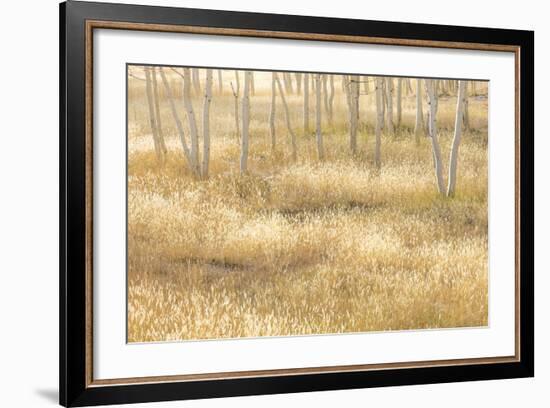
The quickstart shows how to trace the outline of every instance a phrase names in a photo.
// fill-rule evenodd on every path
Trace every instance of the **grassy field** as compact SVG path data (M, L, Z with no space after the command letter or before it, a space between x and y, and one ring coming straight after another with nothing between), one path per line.
M361 120L357 155L350 156L347 129L347 108L337 79L334 124L324 123L326 159L321 163L316 159L315 135L302 132L302 96L288 95L292 123L298 137L298 161L292 161L282 105L277 105L277 151L271 152L269 130L270 84L266 77L256 75L256 93L251 99L249 175L239 175L239 142L234 130L233 99L227 78L224 95L214 94L210 111L212 140L210 178L197 181L187 169L166 99L161 100L161 114L169 152L167 162L162 166L157 163L148 119L144 83L130 77L128 153L128 340L134 342L291 335L480 326L488 324L487 160L487 98L470 97L470 119L473 130L464 134L460 150L456 197L444 198L437 193L429 138L423 137L417 145L412 134L415 111L415 95L404 96L402 126L395 136L382 135L382 168L378 172L373 164L375 105L373 93L360 96ZM440 97L438 121L444 161L447 166L453 129L456 96ZM202 97L195 96L193 105L200 125ZM314 126L314 95L310 122ZM176 103L185 119L182 101Z

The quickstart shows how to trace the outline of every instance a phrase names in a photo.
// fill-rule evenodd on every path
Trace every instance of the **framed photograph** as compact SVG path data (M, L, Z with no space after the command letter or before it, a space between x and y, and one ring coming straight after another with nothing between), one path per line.
M68 1L60 5L60 194L60 403L65 407L524 377L534 376L533 264L534 32L525 31Z

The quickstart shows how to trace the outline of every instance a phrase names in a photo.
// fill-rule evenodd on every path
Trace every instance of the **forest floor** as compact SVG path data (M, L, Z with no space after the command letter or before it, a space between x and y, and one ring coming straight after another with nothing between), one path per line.
M129 103L128 184L128 340L134 342L224 338L483 326L488 322L487 99L472 98L469 110L474 131L464 133L460 150L456 197L442 198L436 191L430 141L424 136L417 145L411 130L414 122L414 96L405 99L402 125L396 135L382 135L382 168L378 172L373 163L374 139L373 128L374 112L363 108L357 155L349 153L345 111L335 109L335 123L324 125L326 158L322 163L316 159L313 113L311 134L301 132L301 98L288 97L298 138L298 161L291 160L282 106L278 106L276 152L271 152L268 118L270 96L266 93L251 98L249 175L238 175L239 142L234 131L233 96L213 97L211 116L212 145L209 180L196 180L187 169L166 102L161 108L169 152L167 163L161 167L156 160L146 114L146 102L138 98ZM438 119L444 161L447 165L454 122L455 97L441 98ZM201 118L200 98L195 100L197 118ZM373 106L371 95L363 97L365 105Z

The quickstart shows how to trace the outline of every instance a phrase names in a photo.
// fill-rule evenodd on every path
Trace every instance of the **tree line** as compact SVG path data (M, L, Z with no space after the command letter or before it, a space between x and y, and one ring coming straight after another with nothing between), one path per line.
M374 133L375 140L373 155L376 168L382 168L381 154L382 132L392 136L401 125L403 94L410 95L416 92L416 112L414 130L414 138L418 144L422 135L430 137L437 191L444 196L453 196L455 192L458 162L458 153L463 129L469 130L468 93L477 94L475 81L399 78L350 75L332 75L316 73L271 72L271 100L268 120L272 151L276 149L277 137L275 122L278 107L282 105L285 122L290 139L291 159L298 160L296 130L301 126L305 135L312 132L310 121L310 98L315 98L314 127L315 142L318 161L325 159L322 119L324 115L331 126L334 118L335 77L339 77L347 106L348 118L349 150L351 155L357 154L357 137L360 119L360 95L375 92L376 114ZM199 69L143 66L144 78L130 70L129 76L145 82L149 121L157 159L161 165L166 161L167 151L160 113L160 96L161 90L168 102L186 163L195 177L203 179L208 178L210 153L210 106L213 95L214 69L205 69L204 85L200 82ZM244 84L240 79L239 71L234 71L234 79L230 83L234 104L235 131L240 143L239 169L242 175L248 172L250 109L251 98L255 93L254 71L244 71ZM437 121L439 95L456 95L456 111L453 137L449 160L447 184L443 174L443 160L438 136ZM183 104L189 127L189 135L185 134L181 116L174 101L179 97L167 77L167 72L176 73L183 81L182 92ZM287 97L292 94L302 96L303 120L301 124L292 123ZM197 120L193 107L192 95L202 96L203 102L201 136L198 131ZM229 71L217 70L217 93L224 94L223 74L233 74ZM427 116L423 112L424 94L427 102ZM199 139L202 139L202 158L199 147Z

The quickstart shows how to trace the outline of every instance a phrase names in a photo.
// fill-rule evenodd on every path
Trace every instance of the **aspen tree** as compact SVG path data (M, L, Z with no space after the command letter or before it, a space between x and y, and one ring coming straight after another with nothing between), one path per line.
M439 144L437 132L437 119L436 121L437 109L436 86L433 79L427 79L425 80L428 97L429 112L428 131L431 140L435 174L437 187L440 194L445 194L445 187L443 177L443 170L440 146Z
M154 105L152 85L150 67L144 67L146 82L146 92L148 104L149 116L149 121L153 138L154 146L158 162L162 164L163 162L163 154L162 150L160 146L158 132L157 124L155 116L155 109Z
M454 135L451 149L449 166L449 170L447 192L447 196L450 197L454 195L456 182L456 176L458 160L458 153L461 137L463 121L465 89L467 85L467 81L458 81L458 89L456 113Z
M241 138L240 137L240 133L239 110L239 96L240 88L239 71L235 71L236 84L233 88L233 83L231 81L232 94L233 92L234 100L234 110L235 126L237 139Z
M386 80L386 90L387 96L386 94L387 112L387 124L389 134L394 134L393 110L393 92L394 94L393 78L388 77Z
M332 125L333 121L333 114L334 98L335 94L334 83L334 75L329 75L330 81L329 80L330 86L330 92L328 104L329 108L329 121Z
M202 178L208 178L209 169L210 149L210 136L209 119L210 107L212 95L212 69L206 69L206 75L205 88L203 110L203 147L202 170Z
M254 72L252 71L250 71L250 91L252 95L255 95L255 89Z
M302 75L301 73L297 73L295 74L296 80L297 94L299 94L300 95L302 91L301 89L302 85Z
M309 82L310 74L306 73L305 75L304 73L304 80L303 89L304 93L303 116L303 124L304 132L305 134L309 133Z
M396 119L398 129L400 128L402 119L402 83L403 79L398 77L397 84L396 106L397 112L396 111L397 117L397 121Z
M358 78L355 76L351 76L348 85L350 97L349 110L349 121L350 143L350 149L353 155L357 150L357 131L358 113L359 87Z
M197 68L193 68L191 69L192 75L192 81L194 90L197 96L201 94L201 92L200 78L199 69Z
M153 93L155 106L156 126L157 124L159 144L163 155L163 162L166 158L167 152L167 148L165 143L164 134L162 128L162 124L160 110L160 99L158 86L156 72L156 68L151 68L152 76Z
M330 113L329 103L328 86L328 76L324 73L321 77L322 85L323 101L325 112L328 118L330 124L332 125L332 119Z
M414 130L416 143L419 144L420 140L420 136L424 129L424 118L422 106L422 79L416 79L416 117Z
M364 79L363 83L364 87L364 92L367 96L368 95L370 91L369 82L369 77L365 76Z
M375 77L376 114L375 137L375 150L374 155L376 168L379 169L381 168L381 132L384 121L384 116L382 108L383 106L383 88L384 78Z
M275 126L276 104L276 73L272 71L272 79L271 106L269 120L270 126L271 144L271 148L273 152L276 147L276 135Z
M319 160L324 160L324 153L323 140L321 118L322 113L321 98L321 75L317 73L315 77L316 87L316 137L318 157Z
M222 70L220 69L217 70L218 76L218 88L219 94L223 94L223 85Z
M285 72L284 74L283 72L283 79L285 87L285 89L288 94L292 94L293 93L293 89L292 78L290 74L290 73Z
M249 71L245 71L244 76L244 83L242 103L242 128L241 145L240 168L240 173L243 174L247 173L248 152L249 144L249 114L250 104L249 100L250 84L251 80Z
M470 127L469 106L469 94L467 85L464 91L464 111L463 118L465 131L470 131ZM473 82L475 81L470 81Z
M198 136L197 126L190 93L191 91L191 74L189 68L184 68L184 88L183 92L184 100L184 104L187 115L190 132L190 152L195 175L200 175L199 159Z
M348 109L349 111L351 104L351 97L349 79L350 77L347 75L343 75L342 78L342 85L343 91L345 95Z
M281 99L285 113L285 117L288 131L291 137L292 156L292 160L296 161L297 157L296 136L292 129L290 121L290 115L289 110L284 93L283 88L277 74L275 72L275 79L277 86Z
M163 84L166 96L168 100L172 115L175 122L183 152L190 169L195 175L196 167L193 165L190 151L186 141L182 123L179 117L178 112L175 105L170 86L166 78L163 68L160 68L159 70Z
M386 125L386 115L387 95L386 90L387 86L385 78L384 80L383 78L381 82L382 98L382 116L384 119L381 126L382 129L385 129Z

